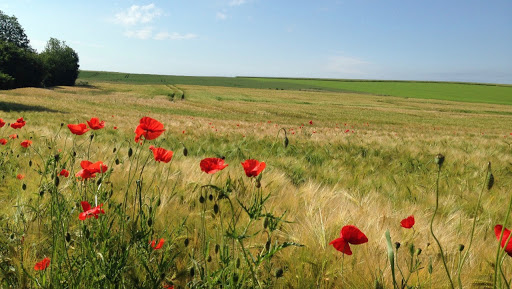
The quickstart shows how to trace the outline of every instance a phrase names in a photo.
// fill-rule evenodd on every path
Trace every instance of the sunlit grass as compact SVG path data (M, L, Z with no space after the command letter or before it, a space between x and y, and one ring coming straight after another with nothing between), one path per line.
M512 132L509 125L512 119L512 107L492 104L476 104L325 92L283 91L178 85L186 94L186 99L171 102L167 94L172 90L164 85L142 85L91 83L93 87L61 87L51 90L28 88L0 92L0 100L6 108L0 118L12 122L23 115L28 124L22 129L0 128L0 138L16 132L20 138L0 147L2 153L13 151L14 160L4 159L4 184L0 188L0 223L19 219L20 203L40 203L38 168L44 166L45 157L63 151L63 159L73 175L80 169L79 161L89 156L90 161L103 160L113 171L109 180L116 191L112 200L121 203L127 188L126 179L132 161L127 154L129 149L142 149L133 141L135 128L141 116L151 116L164 124L166 131L156 142L159 146L176 151L171 165L150 163L145 170L147 184L156 179L150 191L160 195L161 203L155 213L158 218L155 228L171 232L188 216L188 237L198 243L200 216L197 187L211 182L218 185L225 183L228 178L239 179L244 177L240 162L252 157L268 163L262 181L262 189L273 194L266 205L278 216L286 212L285 219L292 222L279 228L276 235L280 241L293 241L306 246L282 251L277 260L285 275L274 282L281 287L308 287L337 288L341 285L340 270L341 254L327 244L339 236L339 230L346 224L357 225L368 237L369 243L353 248L354 255L344 257L344 286L350 288L372 287L376 279L391 287L384 232L389 229L393 240L403 243L398 262L405 262L407 244L414 242L410 232L400 227L399 221L413 213L416 219L414 245L423 249L420 257L424 268L408 282L427 288L430 278L427 268L430 259L433 265L432 288L439 288L447 284L439 255L428 229L433 210L436 173L435 155L442 152L446 157L440 180L440 206L434 225L453 272L456 268L459 244L467 244L472 219L488 161L492 163L496 183L492 191L484 193L473 245L462 275L464 287L491 280L497 242L493 230L495 224L502 221L509 197ZM106 128L96 132L89 151L89 134L73 136L65 124L84 122L93 116L106 121ZM48 248L49 236L27 233L25 243L38 249L25 253L26 268L31 269ZM199 170L199 161L206 157L224 157L230 165L212 179ZM31 137L34 144L28 151L20 147L18 142ZM62 180L60 187L78 191L69 180ZM281 127L286 129L290 144L284 148ZM8 225L1 230L7 241L13 228ZM179 270L188 270L190 264L181 260ZM27 176L22 182L15 178L20 171ZM70 154L73 146L78 155L73 159ZM184 235L179 233L176 242L183 242ZM182 153L184 145L189 152L186 158ZM37 226L27 229L37 233Z

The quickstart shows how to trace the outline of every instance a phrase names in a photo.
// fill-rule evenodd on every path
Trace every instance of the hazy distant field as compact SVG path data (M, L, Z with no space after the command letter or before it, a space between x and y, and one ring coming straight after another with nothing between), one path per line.
M414 98L446 100L479 103L512 104L512 85L465 83L395 81L339 80L303 79L281 78L256 78L238 77L234 78L222 77L195 77L115 73L111 72L81 71L79 80L88 81L102 81L147 84L160 84L164 83L172 84L218 86L271 89L298 90L314 90L340 92L355 92L359 93Z
M134 130L142 116L149 116L163 122L166 132L154 143L176 152L169 170L169 185L161 191L162 206L157 209L157 229L175 228L188 217L188 235L193 241L200 234L194 225L199 223L197 184L224 183L228 176L245 181L240 162L252 157L267 163L261 183L264 192L272 192L267 209L281 215L284 211L290 223L279 228L274 240L299 242L305 247L289 247L278 254L275 268L284 268L284 277L274 280L277 288L371 288L377 280L392 289L384 232L389 229L393 240L403 243L398 260L402 269L407 268L408 246L413 243L421 249L421 269L411 277L408 284L424 288L444 288L447 284L438 251L428 230L428 224L433 212L436 171L435 155L442 152L446 157L440 180L440 207L434 226L454 273L459 259L459 243L468 246L468 236L478 196L485 178L486 163L492 161L495 185L489 192L485 191L479 213L474 243L461 276L464 287L485 288L491 280L497 242L492 228L505 216L512 186L512 103L512 86L401 82L368 82L239 78L213 78L134 75L83 71L78 81L88 81L89 86L59 87L51 89L26 88L0 92L1 119L12 122L23 115L28 125L17 132L20 138L9 143L19 165L17 171L4 172L6 183L0 189L0 224L6 237L10 234L7 224L15 224L20 209L15 203L47 202L51 196L39 197L40 180L36 169L45 162L36 155L52 154L62 148L68 167L80 170L79 162L90 154L92 160L102 160L114 169L110 178L115 196L122 193L126 185L122 181L128 170L128 148L139 148L134 142ZM354 224L368 236L369 243L353 247L353 256L344 256L327 243L338 237L341 226ZM24 240L26 246L23 257L28 267L48 252L49 236L37 234L39 226L28 227ZM87 151L89 135L73 136L63 124L84 122L93 116L106 121L105 129L98 131ZM211 178L200 171L198 163L203 157L225 157L228 167ZM417 218L414 231L400 228L400 220L412 214ZM68 179L61 179L60 189L78 190L80 186ZM23 151L16 142L31 138L34 150ZM20 172L26 174L27 191L22 191L15 175ZM169 98L174 89L185 92L185 100ZM165 164L154 165L152 161L146 170L150 173L166 168ZM187 279L179 273L171 280L182 287ZM508 257L504 262L503 268L510 277L512 262ZM282 129L288 130L289 146L284 148ZM0 130L3 138L14 131L6 126ZM68 157L74 147L79 155L75 158ZM4 238L0 246L15 246ZM344 278L340 276L340 263L344 262ZM182 154L183 145L188 148L188 157ZM13 248L10 257L19 260ZM430 262L433 266L432 276L427 269ZM146 143L143 152L151 157ZM51 149L45 143L56 140ZM107 206L107 215L115 210ZM117 157L121 164L114 164Z

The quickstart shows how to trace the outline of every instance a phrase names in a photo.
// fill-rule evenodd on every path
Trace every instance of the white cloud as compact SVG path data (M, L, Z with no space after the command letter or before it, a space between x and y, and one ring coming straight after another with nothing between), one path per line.
M221 12L217 12L216 17L216 19L223 20L224 20L228 17L227 16L225 13Z
M153 29L150 27L146 27L138 30L129 30L124 33L124 35L130 38L144 39L148 39L151 38Z
M174 32L175 33L162 32L158 32L154 37L155 40L187 40L197 38L197 35L190 33L185 34L181 34Z
M124 11L120 12L115 15L115 22L123 25L130 26L140 24L146 24L152 22L154 18L159 17L162 13L161 9L157 8L154 4L150 4L143 6L133 5L129 8Z
M231 6L239 6L244 4L248 2L248 0L231 0L229 4Z
M326 66L326 70L331 73L334 73L342 75L346 77L355 76L359 76L366 75L372 63L353 57L339 55L335 55L328 58L328 62Z

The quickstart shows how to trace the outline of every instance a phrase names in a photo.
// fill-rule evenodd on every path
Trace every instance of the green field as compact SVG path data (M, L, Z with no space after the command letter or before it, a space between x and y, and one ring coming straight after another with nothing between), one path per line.
M384 233L389 230L393 242L402 244L395 258L397 283L405 282L411 288L449 288L442 257L430 231L430 219L444 251L453 282L463 288L493 288L496 255L499 245L494 232L495 224L512 223L506 219L512 185L512 106L479 99L472 101L446 101L423 91L423 98L410 96L422 85L446 97L452 94L478 95L473 89L490 96L511 87L452 83L369 82L241 78L213 78L134 75L83 71L77 87L28 88L0 91L0 116L6 123L0 130L7 143L0 146L0 172L4 181L0 188L0 288L80 288L84 283L95 288L161 288L170 284L182 288L394 288ZM354 225L367 235L369 242L352 247L353 255L344 255L329 244L345 225ZM166 130L157 138L136 145L134 130L145 115L160 121ZM84 182L73 176L80 171L82 160L103 161L109 171ZM84 123L93 116L105 121L105 128L80 135L72 135L66 124ZM222 157L229 166L213 175L204 174L199 165L203 158ZM241 163L250 158L267 163L259 181L245 175ZM82 200L94 204L96 197L106 213L80 221ZM171 163L157 163L149 145L174 151ZM375 87L371 93L334 91L327 86L336 84ZM498 261L505 276L512 276L512 258L502 252ZM402 228L399 221L413 214L416 220L413 230ZM396 89L396 93L409 96L390 96L385 87L408 84L409 90ZM495 185L487 190L487 162L491 162ZM48 257L52 263L46 271L35 271L34 265ZM8 125L23 116L27 124L16 130ZM166 239L162 249L153 249L148 241ZM446 156L441 171L434 158L439 152ZM499 288L508 288L509 278L499 278ZM25 139L34 142L27 149L20 145ZM70 171L70 177L59 176L62 168ZM439 207L434 217L437 190ZM474 239L469 240L475 223ZM439 170L439 191L436 184ZM459 243L466 247L461 253Z
M318 79L269 78L227 77L202 77L137 74L91 71L80 71L79 81L102 81L141 84L166 84L189 85L218 86L286 90L312 90L338 92L355 92L359 93L410 98L431 99L478 103L504 104L512 105L512 85L468 83L398 81L387 81Z

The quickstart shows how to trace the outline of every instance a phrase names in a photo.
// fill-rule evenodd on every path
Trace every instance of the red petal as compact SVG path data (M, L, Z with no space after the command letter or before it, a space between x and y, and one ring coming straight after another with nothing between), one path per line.
M329 245L333 245L335 249L347 255L352 255L352 251L351 250L348 242L347 242L342 238L337 238L329 243Z
M505 228L503 234L502 240L501 243L501 247L504 248L507 253L512 257L512 240L509 240L508 244L505 246L509 237L511 233L511 231ZM502 225L496 225L494 229L497 240L499 241L503 227Z
M82 201L81 204L82 208L84 212L89 211L91 209L91 205L86 201Z
M356 245L361 244L368 242L368 239L365 234L360 231L356 226L351 225L347 225L342 228L341 233L342 238L345 239L348 243Z
M406 218L401 221L401 226L405 228L412 228L414 226L415 222L414 216L412 215Z
M81 164L82 169L86 169L93 163L87 160L83 160L85 161L81 161L80 166Z

